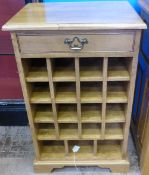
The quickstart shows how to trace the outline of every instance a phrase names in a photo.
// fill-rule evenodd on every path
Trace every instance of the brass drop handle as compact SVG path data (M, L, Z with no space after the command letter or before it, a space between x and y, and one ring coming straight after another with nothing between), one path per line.
M70 50L79 51L83 49L85 44L88 44L88 40L86 38L82 39L78 37L75 37L72 39L67 38L63 41L65 42L63 43L68 45Z

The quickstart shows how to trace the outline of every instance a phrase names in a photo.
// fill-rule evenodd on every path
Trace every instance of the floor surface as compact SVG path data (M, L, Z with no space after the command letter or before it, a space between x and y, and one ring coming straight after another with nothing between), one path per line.
M32 163L34 155L31 136L29 127L0 127L0 175L34 175L32 167ZM128 150L129 148L130 169L128 173L112 173L107 169L101 169L97 167L78 167L78 172L75 167L67 167L60 169L56 169L51 173L48 174L55 175L140 175L140 171L138 165L138 159L135 148L134 147L131 136L129 138L129 145Z

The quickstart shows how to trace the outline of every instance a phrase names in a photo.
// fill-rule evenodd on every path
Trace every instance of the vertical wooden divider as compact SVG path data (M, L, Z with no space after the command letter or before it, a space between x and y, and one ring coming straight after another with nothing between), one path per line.
M66 157L67 156L69 152L68 140L64 140L65 152Z
M106 105L107 91L107 76L108 62L108 58L106 57L104 57L103 62L103 79L102 94L102 129L101 133L102 139L105 139L105 124L106 110Z
M94 140L94 141L93 145L94 143L93 148L93 152L95 156L97 153L97 148L98 144L97 146L97 140Z
M19 50L18 42L17 41L17 37L15 33L11 33L11 37L13 45L15 55L16 59L17 66L19 73L20 80L22 89L25 102L28 118L29 119L30 129L31 129L33 142L35 149L36 160L39 160L40 158L40 149L37 139L38 141L37 136L37 131L35 127L34 121L33 120L34 118L32 112L30 103L29 98L30 100L29 92L30 94L25 78L25 76L23 67L21 57Z
M76 88L77 102L77 108L78 122L78 130L79 138L81 138L82 131L81 118L81 100L80 85L80 72L79 63L79 59L77 56L75 59L75 68L76 82Z
M52 65L51 60L50 58L46 58L47 66L48 73L49 85L51 98L52 108L53 113L53 117L55 128L56 134L56 138L59 139L59 128L57 118L57 110L55 100L55 92L53 82L52 72L53 73L52 69Z

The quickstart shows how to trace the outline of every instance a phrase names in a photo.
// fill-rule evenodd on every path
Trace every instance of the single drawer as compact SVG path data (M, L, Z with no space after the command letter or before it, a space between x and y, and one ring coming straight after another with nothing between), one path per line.
M117 51L133 51L134 43L134 34L132 33L116 33L112 34L106 33L108 34L74 34L66 35L68 34L44 35L18 35L18 39L20 51L23 54L38 54L55 52L59 53L72 52L88 52Z

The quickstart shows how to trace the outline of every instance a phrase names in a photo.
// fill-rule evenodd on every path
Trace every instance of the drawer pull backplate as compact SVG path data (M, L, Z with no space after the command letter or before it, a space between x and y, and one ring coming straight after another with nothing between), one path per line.
M78 37L74 37L73 39L69 39L67 38L63 41L65 42L63 43L68 45L70 50L72 50L79 51L83 49L85 44L88 44L88 40L86 38L82 39Z

